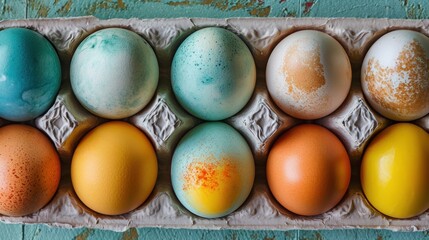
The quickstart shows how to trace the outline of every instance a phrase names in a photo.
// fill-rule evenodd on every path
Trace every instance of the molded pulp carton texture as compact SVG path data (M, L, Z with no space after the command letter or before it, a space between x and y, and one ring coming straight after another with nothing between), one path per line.
M366 52L374 41L389 31L397 29L412 29L429 35L429 20L346 19L283 18L257 19L121 19L101 20L89 17L83 18L0 21L0 29L12 27L26 27L39 32L51 41L57 50L62 63L62 87L53 106L43 115L28 123L44 131L52 140L59 152L62 160L62 178L59 189L50 203L38 212L28 216L20 217L0 216L0 221L12 223L38 223L66 227L87 227L123 231L132 227L206 228L211 229L322 229L345 228L381 228L395 230L429 230L429 211L414 218L401 220L386 217L372 208L363 195L359 181L360 160L365 146L373 136L393 122L373 111L364 98L360 86L360 67ZM159 167L158 179L154 191L144 204L132 212L117 216L107 216L96 213L83 205L74 193L70 180L70 163L73 152L80 138L93 128L106 120L92 115L77 102L71 90L69 78L69 65L74 51L84 38L97 30L111 27L120 27L129 29L139 34L149 42L155 50L160 66L160 77L157 92L149 104L140 112L125 120L140 128L151 140L157 152ZM206 219L195 216L180 205L172 190L170 179L170 166L172 153L177 143L186 132L201 122L182 109L175 99L170 87L170 65L175 50L184 39L196 30L208 26L220 26L232 31L245 41L252 52L257 66L257 82L255 91L250 101L239 113L225 121L241 132L251 146L255 158L256 176L253 189L248 199L238 210L223 218ZM352 166L352 179L348 191L343 199L336 207L324 214L312 217L304 217L293 214L279 205L270 193L265 177L265 161L271 145L280 134L303 121L290 117L275 106L268 94L265 81L265 67L270 53L277 43L290 33L304 29L320 30L334 37L342 44L349 56L353 71L353 82L349 95L341 107L327 117L312 121L330 129L342 140L348 151ZM429 117L425 117L413 122L429 130ZM0 126L8 123L0 119Z

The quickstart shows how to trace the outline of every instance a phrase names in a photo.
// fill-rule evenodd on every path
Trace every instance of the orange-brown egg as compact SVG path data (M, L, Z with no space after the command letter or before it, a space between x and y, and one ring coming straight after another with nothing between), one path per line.
M29 126L18 124L13 124L0 128L0 214L11 216L24 216L36 212L48 203L54 195L59 184L60 178L60 162L59 157L54 147L48 138L38 130Z
M351 175L351 170L349 158L343 145L339 139L332 133L328 130L320 126L311 124L304 124L293 128L284 134L276 141L269 154L267 162L267 178L270 189L276 200L287 209L297 214L306 216L317 215L325 212L337 205L347 191Z

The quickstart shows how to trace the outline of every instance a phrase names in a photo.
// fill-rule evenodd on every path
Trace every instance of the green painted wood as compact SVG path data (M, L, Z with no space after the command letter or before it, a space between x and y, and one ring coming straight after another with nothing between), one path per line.
M201 1L193 0L0 0L0 19L49 18L93 15L99 18L161 18L184 17L211 17L215 18L240 17L360 17L418 19L429 18L429 0L423 0L297 0L254 0L246 1L238 0L232 1L210 0ZM310 231L297 230L287 231L219 230L199 230L147 228L131 229L122 233L101 230L87 229L67 229L42 225L5 224L0 223L0 240L7 239L74 239L81 240L104 239L122 239L126 240L145 239L253 239L269 240L274 239L318 239L372 239L376 240L387 239L429 239L429 232L395 232L384 230L358 229Z
M0 19L10 19L21 18L21 19L26 17L26 1L24 0L19 0L15 1L11 0L0 0Z
M233 1L211 0L202 1L192 0L135 0L131 1L119 0L27 0L27 7L23 8L24 1L9 1L3 0L4 4L1 16L7 19L29 17L27 18L80 16L93 15L99 18L127 18L134 17L138 18L207 17L223 18L228 17L282 17L286 16L297 17L356 17L365 18L369 17L380 18L404 18L417 19L429 17L429 0L377 0L373 1L367 0L358 1L354 0L267 0ZM26 14L22 15L23 10Z

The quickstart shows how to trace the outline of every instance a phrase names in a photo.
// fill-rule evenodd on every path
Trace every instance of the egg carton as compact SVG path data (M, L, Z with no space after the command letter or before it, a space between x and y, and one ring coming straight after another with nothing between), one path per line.
M381 116L371 108L363 96L360 84L360 69L365 53L378 38L389 31L399 29L413 29L429 36L429 20L357 19L298 18L258 18L206 19L197 18L163 19L117 19L101 20L91 17L77 18L0 21L0 28L23 27L35 30L51 41L57 50L62 64L62 86L54 104L45 114L27 123L44 131L54 143L61 157L62 167L62 177L58 191L49 204L36 213L22 217L0 216L0 221L8 223L34 223L71 228L84 227L124 231L133 227L155 227L209 229L272 229L276 230L307 229L380 228L394 230L429 230L429 211L411 219L394 219L381 214L368 203L363 194L359 181L360 160L364 149L370 138L394 122ZM122 27L138 33L150 43L156 53L160 67L160 76L157 91L150 103L139 113L123 120L131 123L143 131L151 140L158 156L159 170L157 183L148 200L137 209L127 214L112 216L101 215L87 208L77 197L72 188L70 177L70 164L73 152L81 137L93 128L108 120L92 115L79 104L71 91L69 75L70 62L74 51L82 40L95 31L111 27ZM240 131L247 140L255 157L256 175L252 192L244 204L236 211L225 217L210 219L201 218L187 211L176 198L171 185L170 172L172 151L180 139L188 130L202 122L189 114L178 104L171 90L170 79L170 65L175 51L181 42L195 30L209 26L219 26L230 30L244 40L252 52L257 68L257 83L252 98L239 113L224 121ZM291 213L276 202L268 188L265 172L266 158L271 146L277 137L295 125L303 122L313 122L328 128L342 140L350 156L352 168L352 179L347 193L338 205L326 213L311 217L304 217ZM265 69L270 53L279 41L294 31L309 29L322 31L337 39L345 49L351 61L353 73L352 87L346 100L335 112L324 118L312 121L304 121L290 117L275 105L268 94L265 79ZM429 115L413 122L425 129L429 130ZM0 118L0 126L9 123Z

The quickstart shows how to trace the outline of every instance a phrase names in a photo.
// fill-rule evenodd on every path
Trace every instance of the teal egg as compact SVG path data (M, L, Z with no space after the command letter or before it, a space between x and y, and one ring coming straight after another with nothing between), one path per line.
M213 218L225 216L236 210L242 205L249 195L253 185L255 174L254 160L251 150L244 138L233 128L225 123L217 122L209 122L199 125L194 128L183 137L175 149L172 160L171 169L171 178L173 189L178 199L185 208L196 215L207 218Z
M26 121L31 120L39 116L49 109L53 103L59 90L61 83L61 67L59 58L54 48L48 40L38 33L29 29L19 28L11 28L0 31L0 117L12 121Z
M76 50L73 56L70 68L70 77L72 89L79 102L89 111L98 116L111 119L119 119L128 117L138 112L146 106L153 96L156 90L158 83L159 71L157 58L151 46L139 35L129 30L118 28L109 28L95 32L82 41Z
M172 89L178 101L188 112L197 117L206 120L212 121L221 120L232 116L241 110L249 100L254 90L256 81L256 69L254 60L250 51L244 42L237 36L233 33L225 29L216 27L210 27L196 31L184 40L177 50L172 61L171 72Z

